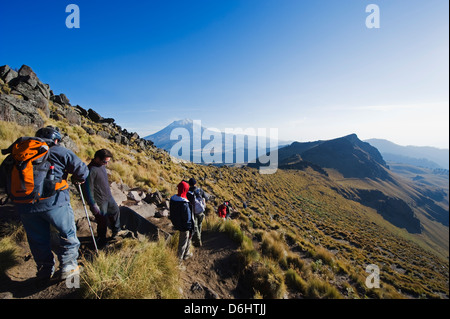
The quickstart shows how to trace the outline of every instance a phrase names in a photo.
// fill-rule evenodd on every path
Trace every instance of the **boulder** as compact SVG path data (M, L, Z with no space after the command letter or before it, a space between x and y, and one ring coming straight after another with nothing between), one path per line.
M106 139L109 139L110 137L110 133L106 132L107 131L99 130L101 131L97 131L97 135Z
M120 189L119 185L115 182L111 183L110 187L112 195L116 202L119 206L122 205L123 202L127 201L127 197L124 192Z
M101 118L99 121L99 123L103 123L110 124L114 123L116 121L112 118Z
M0 67L0 78L6 83L10 82L13 79L17 77L18 77L18 73L14 70L9 67L8 65L5 65Z
M66 105L70 106L70 102L68 98L64 95L66 94L58 94L60 95L55 95L51 97L51 100L57 103L62 105Z
M6 121L15 122L23 126L34 125L38 127L42 127L45 123L43 119L33 104L21 99L16 98L11 95L0 94L0 120Z
M20 95L22 96L24 100L28 102L31 106L36 107L42 110L46 116L50 116L50 110L48 104L48 99L43 95L42 95L41 91L34 88L27 82L20 81L23 78L18 77L10 82L11 94Z
M142 199L140 195L137 190L133 190L128 192L127 197L128 199L133 200L137 202L140 202Z
M75 106L75 111L76 109L79 113L81 115L85 117L89 114L88 113L85 109L78 105Z
M98 123L99 123L102 118L98 113L91 109L89 109L87 114L88 118L92 120L93 122Z
M96 133L94 129L90 127L84 126L81 127L87 132L85 133L88 133L90 135L94 135Z
M155 214L155 217L159 218L168 217L169 217L169 211L168 209L164 209L159 211L158 210Z
M157 210L157 209L156 205L152 204L148 204L144 202L140 202L140 205L132 205L128 207L131 209L132 209L138 213L143 217L145 218L154 217Z
M81 116L74 108L70 107L66 107L65 110L65 117L70 124L77 125L81 125Z
M142 234L152 239L157 240L159 236L159 231L157 226L156 226L146 219L140 214L131 208L124 206L120 206L120 221L122 229L126 229L133 232L135 237L139 238Z
M159 205L163 202L163 198L160 192L157 190L156 192L149 194L143 199L146 203L152 204Z

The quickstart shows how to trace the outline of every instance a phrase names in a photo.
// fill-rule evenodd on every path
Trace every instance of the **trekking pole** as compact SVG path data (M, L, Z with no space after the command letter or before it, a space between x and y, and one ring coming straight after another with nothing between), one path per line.
M89 216L85 202L82 191L81 186L81 184L77 184L79 190L83 205L86 215L88 223L92 237L95 248L96 253L98 253L98 250L94 234L90 221Z

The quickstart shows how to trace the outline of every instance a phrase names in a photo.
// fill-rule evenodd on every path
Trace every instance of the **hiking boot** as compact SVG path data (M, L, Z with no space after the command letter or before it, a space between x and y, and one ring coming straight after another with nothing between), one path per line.
M80 275L81 271L82 271L82 267L78 265L75 269L67 270L65 270L61 271L61 280L66 280L68 278L76 275Z
M96 243L99 250L100 249L104 247L107 243L107 239L104 237L99 237L96 239Z
M42 266L37 270L36 277L39 280L47 281L45 280L50 280L54 274L55 271L54 266L50 268Z
M192 240L192 245L193 243L194 247L201 247L202 245L202 243L200 239L194 239L196 240Z
M188 253L184 255L183 260L186 260L192 257L193 255L193 253L189 252Z
M128 232L124 230L120 230L118 231L113 231L112 234L111 238L117 238L115 237L119 236L123 237L128 234Z

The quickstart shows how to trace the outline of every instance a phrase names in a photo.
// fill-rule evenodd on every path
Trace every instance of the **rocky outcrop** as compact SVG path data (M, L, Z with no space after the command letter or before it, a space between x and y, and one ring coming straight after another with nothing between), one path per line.
M38 110L41 110L44 115L49 116L50 112L48 104L48 98L50 97L49 86L44 84L39 80L34 72L25 65L17 72L6 65L0 67L0 82L1 88L0 93L0 120L16 122L21 125L34 125L38 127L43 125L44 121Z
M35 74L29 66L23 65L18 72L17 76L9 81L8 84L11 90L11 94L16 95L21 97L32 105L39 109L41 109L46 116L49 116L50 112L49 107L50 90L49 85L42 83Z
M90 107L88 110L78 105L72 106L68 97L63 93L55 95L50 89L50 86L41 82L35 73L29 66L23 65L18 71L11 69L8 65L0 66L0 120L7 121L16 122L21 125L33 125L37 127L42 127L45 122L45 118L48 117L59 121L64 120L73 125L81 126L90 135L96 134L104 138L109 139L117 143L135 147L141 150L145 150L153 147L153 141L140 138L138 134L134 132L129 132L116 124L114 118L104 118ZM94 129L95 125L101 125Z
M23 126L34 125L37 127L41 127L44 125L44 121L39 113L36 108L26 101L16 98L11 95L0 94L0 120L12 122L17 122L18 124Z

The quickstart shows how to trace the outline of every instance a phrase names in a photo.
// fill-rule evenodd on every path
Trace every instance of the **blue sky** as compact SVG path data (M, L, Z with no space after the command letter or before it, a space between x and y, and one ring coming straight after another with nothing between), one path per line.
M161 0L114 2L85 0L43 1L2 1L0 5L0 28L3 32L0 47L0 64L18 68L23 64L30 65L43 82L50 85L55 94L65 93L73 105L92 108L105 117L113 117L120 126L144 136L152 134L177 119L189 118L202 121L203 126L219 128L278 128L280 139L306 141L333 138L355 133L362 139L385 138L402 145L425 145L449 148L449 42L449 5L447 0L410 1L394 0L307 0ZM67 4L76 3L80 9L80 29L68 29L65 24ZM377 4L380 9L380 29L366 28L366 5Z

